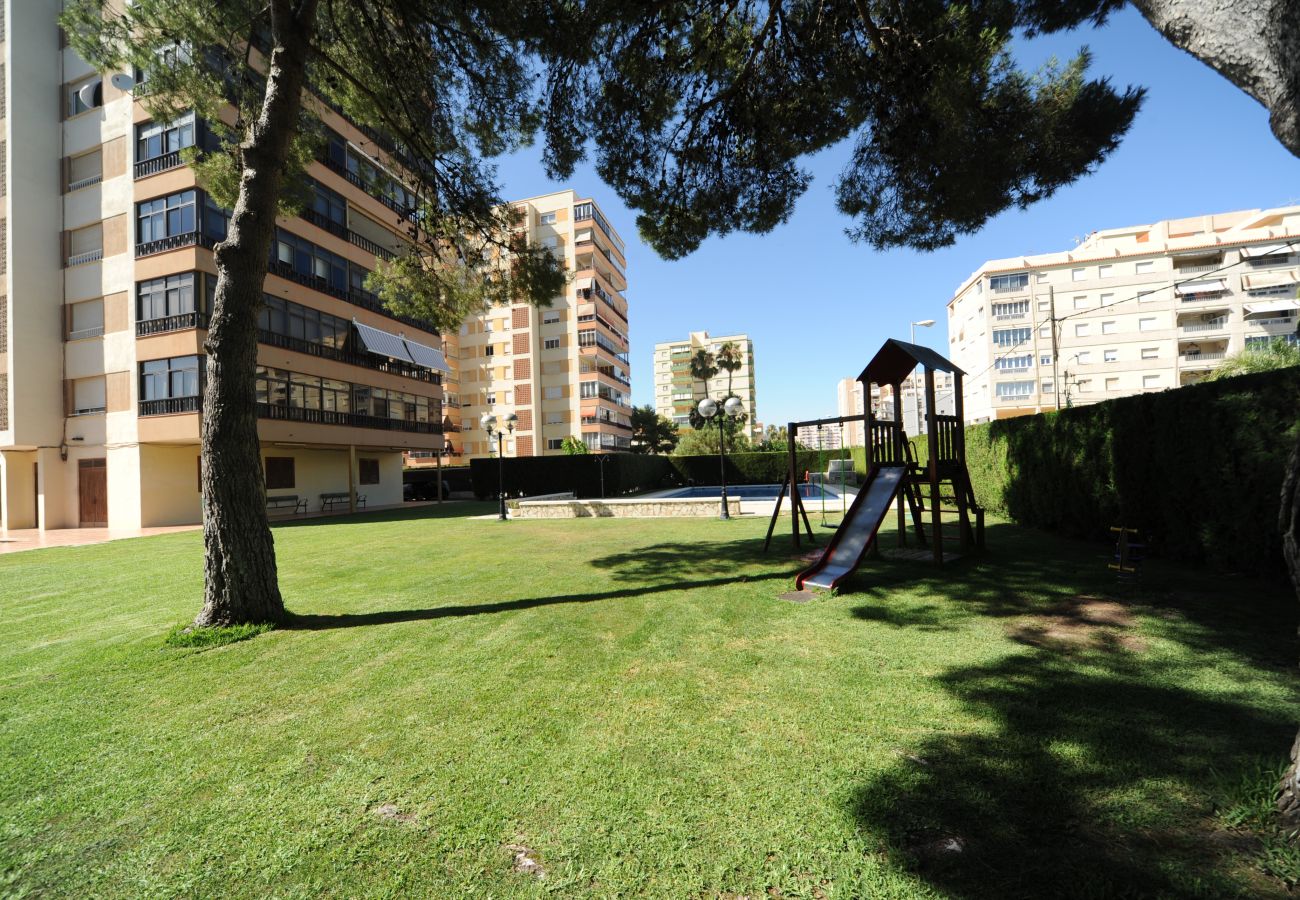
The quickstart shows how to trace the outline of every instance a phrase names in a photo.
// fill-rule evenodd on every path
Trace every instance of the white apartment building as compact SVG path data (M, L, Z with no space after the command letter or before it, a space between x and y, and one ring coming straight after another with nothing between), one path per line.
M912 437L926 434L926 424L927 409L924 374L919 368L901 383L901 416L905 433ZM955 415L954 379L950 373L936 372L934 378L937 415ZM884 419L892 420L894 416L894 401L892 386L880 386L877 398L877 415Z
M1300 205L1192 217L1093 232L1075 250L987 261L961 284L948 304L950 358L965 371L965 414L968 422L980 422L1180 386L1201 380L1229 354L1281 337L1295 342L1300 274Z
M753 343L745 333L713 337L706 331L692 332L686 340L656 343L654 360L654 406L659 415L672 421L681 429L690 428L689 411L704 397L720 398L726 395L729 388L742 402L755 438L762 439L757 418ZM706 383L694 379L690 370L690 362L696 351L707 350L716 356L726 343L732 343L740 350L742 365L734 374L721 370Z
M831 424L819 426L813 425L805 425L798 428L796 434L796 440L805 447L815 450L838 450L845 446L850 446L848 430L851 423L845 423L843 427L836 424Z
M501 448L506 456L559 455L565 437L580 438L592 452L627 451L631 434L631 409L626 268L623 241L594 201L567 190L515 202L530 243L552 249L573 275L564 293L545 309L524 305L496 308L468 318L455 338L449 338L454 382L446 389L457 398L460 447L454 434L449 438L456 453L468 459L497 453L498 436L489 437L480 426L481 415L490 411L500 422L512 412L518 417L514 432L501 435Z
M863 384L854 377L846 377L837 382L837 415L842 416L865 415ZM858 447L865 446L865 422L850 422L845 425L845 440L849 446ZM873 387L873 408L875 408L878 397L878 388Z

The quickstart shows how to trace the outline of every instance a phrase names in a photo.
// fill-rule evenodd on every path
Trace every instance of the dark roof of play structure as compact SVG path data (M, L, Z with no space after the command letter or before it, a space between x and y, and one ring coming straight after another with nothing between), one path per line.
M918 364L934 370L961 375L966 374L951 362L930 348L894 339L888 339L862 372L857 380L867 384L897 384L906 378Z

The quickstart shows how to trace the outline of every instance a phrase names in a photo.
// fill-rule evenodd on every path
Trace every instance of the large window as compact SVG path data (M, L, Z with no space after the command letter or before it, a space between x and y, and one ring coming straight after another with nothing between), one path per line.
M197 196L195 189L141 202L137 206L137 243L146 243L172 236L196 232L198 225L196 204Z
M297 274L321 279L331 288L345 293L350 287L349 264L347 260L283 229L277 229L276 238L272 248L272 260L293 269Z
M147 401L195 397L199 396L199 357L195 355L148 361L141 363L141 374L140 397L142 401Z
M358 467L359 483L363 485L380 484L380 469L379 460L375 458L360 458L358 461Z
M142 123L136 127L136 163L145 162L188 147L194 146L196 142L196 125L194 113L190 112L169 123Z
M440 400L398 391L345 382L275 368L257 367L256 402L267 406L359 415L415 423L439 423L443 417Z
M1030 339L1031 337L1032 329L1027 327L1022 327L1018 328L994 329L992 333L993 342L999 346L1012 346Z
M187 272L137 283L138 320L147 321L196 312L196 280L202 277L199 272ZM206 277L210 292L215 289L215 276Z
M1035 381L1016 381L1012 382L1002 382L995 385L995 395L1000 398L1019 397L1026 397L1030 396L1034 393L1035 385Z
M293 457L265 457L265 487L269 490L294 488L296 483L295 472L295 461Z
M259 316L259 327L262 331L337 350L345 350L351 330L351 321L282 298L266 295Z
M1004 293L1024 290L1028 285L1028 273L1019 273L1017 274L992 276L989 281L991 290L995 293Z
M314 180L310 180L309 185L312 194L310 208L321 221L316 223L341 236L346 236L348 219L346 202L343 197Z

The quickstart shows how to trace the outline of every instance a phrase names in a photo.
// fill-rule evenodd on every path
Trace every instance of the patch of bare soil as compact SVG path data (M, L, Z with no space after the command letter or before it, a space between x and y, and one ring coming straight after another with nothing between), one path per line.
M401 811L399 807L391 803L386 803L380 805L373 810L375 814L384 819L405 823L409 823L415 821L415 815Z
M1124 651L1138 653L1145 652L1147 644L1141 637L1131 633L1135 620L1130 610L1123 603L1107 598L1078 595L1062 602L1041 613L1019 619L1007 628L1009 636L1018 642L1040 648L1067 652L1081 650Z
M530 875L540 879L547 877L545 871L538 859L535 851L521 844L506 844L505 849L511 852L513 860L512 868L515 873Z

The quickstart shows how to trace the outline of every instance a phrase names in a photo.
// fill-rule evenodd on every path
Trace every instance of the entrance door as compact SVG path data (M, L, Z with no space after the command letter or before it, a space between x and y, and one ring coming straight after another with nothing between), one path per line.
M81 527L106 527L107 520L106 458L79 459L79 523Z

